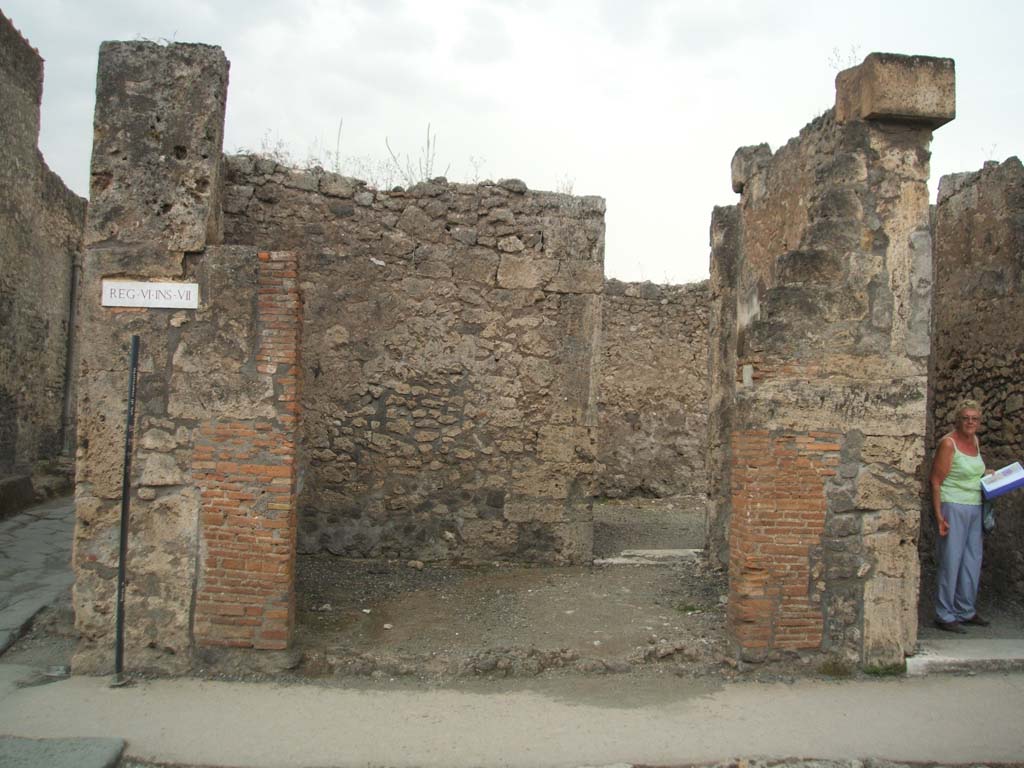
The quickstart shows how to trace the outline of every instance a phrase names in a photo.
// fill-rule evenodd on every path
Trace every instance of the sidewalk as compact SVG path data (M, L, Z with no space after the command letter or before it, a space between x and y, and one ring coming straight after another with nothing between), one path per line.
M18 668L0 665L0 731L20 737L113 737L125 739L127 757L188 765L264 768L368 766L459 768L502 766L530 768L617 764L676 765L743 757L885 758L898 761L933 761L947 764L1021 761L1024 749L1019 713L1024 710L1024 676L1018 674L761 685L746 683L711 688L677 679L563 678L505 687L497 683L472 688L413 690L383 683L372 689L199 681L190 679L150 681L114 690L107 679L77 677L43 686L14 689Z
M0 522L0 653L7 649L19 635L23 626L40 610L50 604L74 582L70 564L74 521L74 506L72 497L64 497L33 507Z

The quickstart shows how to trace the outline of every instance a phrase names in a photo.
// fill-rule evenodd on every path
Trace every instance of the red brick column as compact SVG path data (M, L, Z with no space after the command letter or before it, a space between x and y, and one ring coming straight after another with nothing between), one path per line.
M260 337L256 358L256 370L273 381L275 417L246 420L213 419L201 425L197 432L192 468L202 499L199 576L193 633L198 644L283 650L290 642L294 621L294 567L296 528L296 442L299 414L299 346L301 323L301 307L297 284L297 263L293 253L260 253L257 325Z
M839 462L840 436L832 432L775 433L762 430L734 431L732 438L732 495L729 615L732 638L742 658L751 660L764 659L774 650L817 649L822 644L824 619L819 592L815 584L821 576L821 543L825 528L826 510L825 484Z

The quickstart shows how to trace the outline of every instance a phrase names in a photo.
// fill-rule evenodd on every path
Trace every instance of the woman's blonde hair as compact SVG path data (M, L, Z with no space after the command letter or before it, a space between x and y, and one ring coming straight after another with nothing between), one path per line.
M980 405L977 400L969 399L963 399L957 403L957 404L954 414L955 421L959 422L964 411L969 410L976 410L981 416L982 410Z

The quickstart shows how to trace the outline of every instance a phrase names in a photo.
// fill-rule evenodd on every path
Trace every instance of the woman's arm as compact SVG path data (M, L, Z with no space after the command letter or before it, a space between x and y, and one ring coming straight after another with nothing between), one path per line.
M949 528L948 521L942 516L941 507L941 485L950 471L952 464L954 450L952 437L948 436L941 439L933 460L930 478L932 505L933 511L939 530L939 535L944 537L948 534Z

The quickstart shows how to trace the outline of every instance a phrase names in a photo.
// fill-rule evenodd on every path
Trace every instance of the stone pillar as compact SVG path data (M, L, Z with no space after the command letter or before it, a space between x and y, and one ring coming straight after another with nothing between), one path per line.
M1024 324L1024 167L1015 156L1002 163L987 163L980 171L941 178L935 220L935 275L929 409L934 427L929 446L952 427L957 401L966 398L979 400L985 414L980 438L983 457L990 468L998 468L1024 457L1024 337L1020 334ZM986 537L982 586L1013 600L1024 592L1024 493L1011 493L996 500L997 534ZM927 505L922 538L922 558L932 558L936 529Z
M730 631L739 656L753 661L786 652L822 651L867 666L899 664L915 645L918 577L918 467L923 458L931 286L931 249L927 184L930 131L954 117L953 60L871 53L861 65L838 75L836 105L773 155L765 146L739 150L733 164L734 186L742 191L740 260L736 274L738 383L731 426Z
M128 342L133 333L141 338L128 560L126 668L176 671L187 668L193 643L193 620L199 540L198 525L205 494L194 473L197 434L232 407L247 416L272 394L270 380L245 369L255 287L256 252L214 254L206 249L219 241L221 152L228 65L221 50L208 46L136 42L102 44L99 54L91 183L79 319L81 335L75 550L75 621L82 638L74 664L77 672L109 672L112 666L122 462L128 379ZM100 306L101 281L114 278L142 282L199 283L199 310Z

